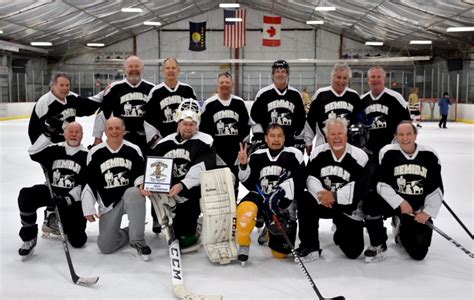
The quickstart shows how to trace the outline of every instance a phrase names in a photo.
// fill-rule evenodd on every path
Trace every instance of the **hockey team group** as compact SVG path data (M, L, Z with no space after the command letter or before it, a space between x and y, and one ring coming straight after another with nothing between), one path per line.
M290 67L284 59L275 61L271 69L273 83L258 92L249 113L243 99L233 94L233 78L229 72L218 74L216 94L200 105L191 86L178 80L180 69L177 59L169 58L163 61L164 82L156 85L142 79L144 64L138 56L130 56L124 63L125 78L110 84L105 90L94 96L86 98L71 92L70 79L65 73L54 74L51 83L51 90L38 100L31 115L28 131L32 146L28 149L31 159L39 163L45 172L46 183L23 188L19 191L18 204L22 227L19 234L23 242L19 254L23 260L31 256L37 243L37 209L46 206L42 236L53 238L60 236L59 229L63 229L70 246L80 249L87 241L86 222L99 222L98 247L103 254L110 254L127 245L146 261L152 252L145 239L146 201L165 201L172 223L152 209L153 231L158 234L169 224L182 253L200 246L199 221L206 212L201 211L201 172L227 167L233 175L233 197L237 199L239 183L249 192L235 204L236 232L233 242L238 247L234 258L243 263L251 258L251 234L255 227L261 228L258 243L268 245L274 258L283 259L292 254L307 262L323 256L319 240L319 219L332 219L334 231L333 241L347 258L356 259L363 254L368 262L384 260L388 238L384 219L391 218L396 243L404 247L411 258L422 261L427 254L432 238L432 227L428 226L438 214L443 200L443 186L439 159L434 149L416 142L418 128L412 124L407 103L399 93L385 87L385 71L379 65L368 69L369 91L362 96L348 86L352 71L346 63L335 63L331 73L332 85L317 90L306 110L301 92L289 85ZM146 157L163 157L173 159L171 186L165 198L143 188ZM75 117L92 115L97 112L93 133L95 141L89 148L82 145L83 129ZM370 244L364 246L364 226L368 233ZM122 217L128 214L128 225L121 229ZM297 233L300 245L295 245ZM305 151L310 160L304 160Z

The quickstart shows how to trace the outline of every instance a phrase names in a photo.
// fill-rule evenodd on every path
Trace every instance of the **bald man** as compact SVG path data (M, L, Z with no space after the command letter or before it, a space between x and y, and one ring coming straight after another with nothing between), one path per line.
M19 254L23 260L31 256L37 241L38 227L36 223L37 217L36 210L40 207L51 205L57 205L65 232L68 236L69 243L76 248L82 247L87 242L86 227L86 221L83 217L81 202L81 194L85 181L87 149L81 144L83 133L82 126L76 122L71 122L65 127L64 134L65 142L55 144L51 143L51 133L47 132L41 134L33 145L28 150L32 160L38 162L47 170L49 183L54 195L52 200L47 184L41 184L26 188L22 188L19 194L18 203L22 227L19 234L24 243L19 250Z
M117 117L122 119L127 129L124 138L128 141L133 143L139 146L142 152L146 152L147 148L144 125L144 111L143 107L146 103L146 99L149 93L155 85L143 79L144 65L142 60L137 56L129 56L124 63L124 70L127 77L122 80L113 82L105 92L101 108L101 112L97 117L93 134L95 138L95 144L101 144L105 121L112 117Z
M145 203L144 192L142 188L144 168L144 161L140 147L124 139L126 128L122 119L115 117L110 117L105 124L105 132L107 140L91 149L87 158L87 184L83 193L83 207L84 215L89 222L94 222L99 215L99 236L97 242L100 251L105 254L109 254L128 244L137 251L137 256L147 261L152 250L146 245L144 236L145 218ZM128 214L129 223L127 227L120 229L123 214ZM99 207L97 215L95 206L96 202Z

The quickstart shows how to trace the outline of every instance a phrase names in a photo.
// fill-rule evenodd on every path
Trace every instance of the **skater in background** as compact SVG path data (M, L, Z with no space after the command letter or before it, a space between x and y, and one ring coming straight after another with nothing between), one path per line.
M438 103L441 117L441 119L438 125L439 125L439 128L442 128L447 129L446 122L447 124L447 119L449 112L449 107L451 104L450 100L449 99L449 95L446 91L443 95L444 96L440 98Z

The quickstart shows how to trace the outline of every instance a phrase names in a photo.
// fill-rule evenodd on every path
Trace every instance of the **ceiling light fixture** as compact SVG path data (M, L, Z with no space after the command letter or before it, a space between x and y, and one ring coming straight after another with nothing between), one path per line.
M33 46L52 46L52 43L50 42L30 42L30 45Z
M306 21L306 24L311 25L320 25L324 24L324 21L316 20L309 20L311 21Z
M3 34L3 30L0 30L0 34Z
M239 8L240 6L240 4L236 3L220 3L219 6L221 8Z
M162 25L161 22L153 21L146 21L142 24L149 26L160 26Z
M87 43L86 45L89 47L103 47L106 45L103 43Z
M432 41L428 40L411 40L409 43L409 44L424 45L432 44Z
M335 11L336 9L335 7L331 6L317 6L319 7L315 7L315 11Z
M230 22L241 22L244 20L241 18L225 18L225 21Z
M143 10L140 8L130 7L126 7L128 8L122 8L121 10L122 12L133 13L141 13Z
M369 41L365 42L365 45L372 46L382 46L383 44L383 42L372 41Z
M463 32L474 31L474 27L450 27L445 30L448 32Z

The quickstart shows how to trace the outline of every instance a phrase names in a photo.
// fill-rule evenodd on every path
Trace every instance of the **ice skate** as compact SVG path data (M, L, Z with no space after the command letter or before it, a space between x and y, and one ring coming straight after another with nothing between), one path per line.
M241 263L242 267L246 265L245 264L248 260L249 254L249 250L250 246L244 246L240 245L238 251L238 259Z
M42 238L53 240L61 240L61 236L59 230L58 224L57 223L57 219L56 215L54 211L47 211L46 209L45 214L44 221L42 227Z
M391 224L392 226L392 231L394 238L395 243L399 246L401 246L400 233L400 223L401 225L400 217L396 216L394 216L393 215Z
M29 241L25 241L22 245L18 252L20 256L22 261L24 261L26 260L34 254L34 249L37 243L37 239L35 236L35 238Z
M140 241L132 244L131 242L130 246L136 250L136 251L135 255L141 258L142 258L143 261L148 261L151 253L151 250L149 246L148 247L144 241Z
M371 262L375 262L380 261L385 259L385 253L387 250L387 246L385 242L384 243L380 245L375 247L371 245L364 251L364 254L366 262L370 263Z
M295 250L296 253L299 257L302 262L308 262L312 261L317 260L320 258L322 250L318 248L312 247L300 247ZM298 262L295 256L295 262L298 263Z

